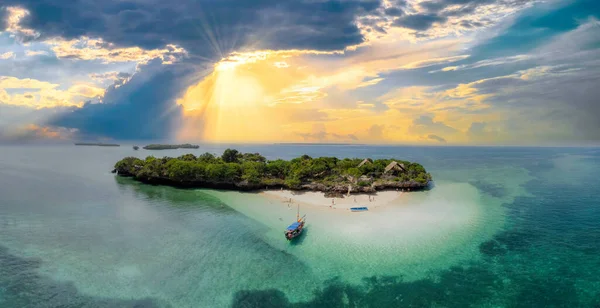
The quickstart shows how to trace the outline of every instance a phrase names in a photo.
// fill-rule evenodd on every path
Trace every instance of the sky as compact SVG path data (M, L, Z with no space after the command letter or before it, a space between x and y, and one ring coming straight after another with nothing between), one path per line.
M456 145L600 145L600 0L184 0L172 1L150 0L0 0L0 143L144 140L163 140L187 142L311 142L377 144Z

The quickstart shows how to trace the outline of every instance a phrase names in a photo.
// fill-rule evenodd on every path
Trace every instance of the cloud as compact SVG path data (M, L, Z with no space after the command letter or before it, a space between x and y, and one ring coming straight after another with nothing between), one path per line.
M423 115L413 120L413 124L409 128L409 132L416 134L428 134L445 135L454 134L458 132L456 129L451 127L440 121L434 121L432 117L427 115Z
M46 51L42 50L26 50L25 53L25 55L29 57L42 56L47 56L50 54Z
M104 96L102 104L86 104L81 108L55 117L47 121L47 125L77 128L80 134L88 136L102 136L117 139L133 140L150 139L167 139L172 137L182 116L181 107L176 105L175 97L198 79L190 79L191 72L198 69L188 64L173 64L169 70L165 70L160 60L156 59L143 66L141 74L137 73L126 83L118 87L109 87Z
M372 140L381 140L383 136L384 127L386 126L374 124L368 129L367 133L368 137Z
M362 101L360 101L356 103L357 108L363 109L367 109L374 108L376 105L372 103L366 103Z
M478 61L474 63L455 66L445 67L439 70L431 71L431 73L454 71L479 68L492 66L496 66L516 63L537 58L540 56L528 55L517 55L515 56L511 56L484 60Z
M288 108L284 107L283 108L279 108L278 112L282 113L286 121L293 122L308 122L323 121L327 121L331 120L328 114L322 111L314 109L289 108Z
M0 6L0 11L5 11L4 20L5 31L12 33L12 35L18 38L22 42L26 42L30 41L39 37L39 33L32 29L23 27L21 24L22 20L31 16L29 11L17 6ZM1 14L0 17L4 17Z
M387 23L384 22L383 30L388 34L392 28L405 29L404 33L409 34L418 39L437 38L452 35L461 35L482 28L489 27L496 24L512 14L534 4L538 0L415 0L408 3L402 3L392 6L403 12L398 18L386 18Z
M0 104L20 105L38 108L64 106L79 106L83 104L82 97L94 97L102 95L104 90L90 85L76 85L67 90L62 90L58 89L59 85L44 81L29 78L21 79L9 76L0 76Z
M156 0L125 3L115 0L96 2L84 1L72 3L65 3L46 0L6 0L4 4L10 7L22 7L20 18L13 17L10 29L25 28L39 30L39 40L59 36L68 40L89 37L101 38L117 46L128 47L136 46L146 50L161 48L169 44L176 44L195 54L210 56L221 56L245 46L256 48L335 50L363 42L363 38L355 23L356 16L373 12L381 5L377 0L351 0L342 2L332 1L282 0L239 1L231 0L213 1L209 0L195 1L186 0L172 3ZM57 20L54 12L69 12Z
M183 131L191 138L245 141L256 138L266 141L281 137L312 140L338 140L373 139L422 142L443 139L447 142L505 140L521 134L525 140L581 138L586 141L596 139L598 110L594 100L598 81L598 22L588 16L598 14L595 2L588 0L550 3L523 13L524 17L507 18L533 1L501 0L467 0L399 1L357 0L339 1L283 0L233 1L187 0L167 3L156 0L126 2L114 0L65 3L47 0L4 0L3 32L0 42L8 46L1 52L13 52L17 57L0 63L0 70L16 80L3 80L0 101L40 110L50 106L63 112L46 121L29 122L41 127L70 127L83 136L105 136L118 139L162 139L177 136ZM28 45L11 44L17 39ZM42 50L49 56L39 57ZM6 87L12 82L19 87Z
M485 122L473 122L467 131L467 135L471 141L476 142L481 142L488 143L493 140L498 141L499 136L499 132L492 130L488 128L488 124Z
M358 88L370 86L375 85L384 80L384 78L374 78L362 82L355 87Z
M43 141L65 141L73 139L78 130L74 129L70 129L62 127L41 127L34 124L30 124L15 130L7 131L0 131L0 143L17 143Z
M404 69L414 69L426 67L448 63L462 60L466 59L470 56L468 55L460 55L456 56L446 57L440 58L436 58L430 59L414 62L409 63L401 67Z
M297 132L296 135L302 137L304 141L311 141L324 142L329 141L338 142L336 141L351 142L360 140L353 134L346 134L328 133L325 127L322 123L318 123L313 125L312 132L308 133Z
M36 80L31 78L21 79L9 76L0 76L0 88L3 89L52 89L58 87L59 85L48 82Z
M58 60L97 62L107 64L135 62L140 66L128 82L109 86L103 99L104 105L87 104L80 109L49 121L80 129L80 133L107 134L118 139L120 129L124 138L135 138L139 130L139 138L158 138L172 135L182 112L175 102L192 83L209 74L215 62L225 63L238 53L260 50L290 50L337 51L363 42L364 38L355 22L357 16L374 12L381 4L379 0L319 1L302 0L218 1L205 0L197 1L186 0L171 3L155 0L125 3L117 0L65 3L48 0L6 0L2 4L10 9L6 31L24 42L47 44ZM294 103L314 100L324 96L313 88L300 85L288 87L285 97L275 103ZM171 65L158 68L156 63Z
M132 62L145 63L150 60L158 58L162 59L164 64L171 64L179 60L187 55L187 51L181 47L172 44L168 44L163 48L147 50L137 47L131 47L121 48L117 47L112 43L108 43L101 39L91 39L87 37L67 41L60 39L54 39L47 41L55 55L59 58L86 60L99 60L104 63L125 62Z
M0 54L0 60L6 60L15 58L15 56L16 56L14 52L9 52L11 51Z
M432 27L434 23L441 23L446 22L447 18L443 16L439 16L434 14L413 14L409 15L406 15L394 21L394 25L399 27L403 27L415 30L427 30Z
M385 15L397 17L404 15L404 11L401 9L397 7L389 7L384 10Z
M89 77L94 80L102 82L109 81L115 82L118 81L128 80L131 76L131 74L124 72L111 71L109 72L99 73L95 73L89 74ZM122 83L124 82L119 82Z
M280 68L288 68L289 66L290 65L283 61L281 62L275 62L274 65L275 67Z
M86 84L76 84L68 89L69 92L73 93L73 95L82 96L82 97L91 98L101 97L104 95L104 91L106 91L102 88L99 88L92 85Z
M431 134L427 135L427 137L428 139L436 141L441 143L445 143L447 142L446 139L443 138L439 136Z
M73 107L66 107L62 106L50 108L37 108L21 105L16 105L0 104L0 127L0 131L10 131L16 128L21 127L24 123L40 125L46 119L57 114L70 111Z

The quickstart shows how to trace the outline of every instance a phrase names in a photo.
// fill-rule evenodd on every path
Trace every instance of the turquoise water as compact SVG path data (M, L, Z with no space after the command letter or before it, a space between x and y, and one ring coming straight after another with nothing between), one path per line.
M359 216L316 209L302 209L309 214L307 233L293 246L284 241L281 230L295 216L288 208L259 195L147 186L108 173L116 160L129 155L145 156L151 153L125 146L118 148L59 146L30 147L0 146L0 307L600 307L600 148L479 148L255 145L237 147L244 151L260 152L271 158L291 158L301 154L349 157L397 157L421 162L437 181L434 190L404 196L402 202ZM211 145L195 150L171 150L151 154L177 156L186 153L221 152L223 147Z

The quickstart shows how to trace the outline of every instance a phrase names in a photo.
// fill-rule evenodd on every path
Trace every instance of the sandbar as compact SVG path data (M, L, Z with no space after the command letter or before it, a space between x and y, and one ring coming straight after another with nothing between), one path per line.
M296 204L327 207L334 209L343 209L348 210L353 207L362 207L375 208L392 204L403 196L403 192L399 191L382 191L371 194L352 194L344 196L344 198L334 197L325 197L323 192L302 191L280 190L264 190L260 194L270 199L275 199L287 204Z

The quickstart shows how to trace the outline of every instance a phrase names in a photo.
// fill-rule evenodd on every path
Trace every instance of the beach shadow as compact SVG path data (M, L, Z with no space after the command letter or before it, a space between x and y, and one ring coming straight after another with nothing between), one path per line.
M303 229L303 232L296 238L290 241L289 244L292 246L296 246L301 245L304 241L306 237L309 230L308 226Z
M177 188L166 186L150 185L137 182L130 178L122 177L115 177L115 182L119 191L124 194L131 193L138 199L144 199L162 201L166 201L173 205L180 206L191 206L196 207L201 204L205 205L209 205L217 209L221 208L233 210L228 207L220 200L217 197L204 193L197 189L187 188Z

